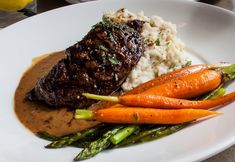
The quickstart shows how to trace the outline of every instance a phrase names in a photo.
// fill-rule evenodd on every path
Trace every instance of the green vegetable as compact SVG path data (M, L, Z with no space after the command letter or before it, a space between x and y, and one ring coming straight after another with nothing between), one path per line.
M110 137L117 133L119 130L123 128L123 126L117 126L113 128L114 129L108 131L100 138L99 139L92 142L79 153L74 159L76 161L88 159L94 156L100 152L104 150L110 146L111 144Z
M72 146L79 148L84 148L89 146L92 141L77 141L73 143Z
M108 49L103 45L99 45L99 47L98 45L99 49L106 51L108 51Z
M150 38L146 37L145 36L144 41L145 44L148 43L148 39Z
M161 43L159 37L155 42L156 45L159 46L160 46Z
M75 112L75 119L81 120L79 119L85 120L89 120L93 118L93 112L91 110L81 109L76 109Z
M220 65L212 65L211 64L210 69L218 70L222 72L224 76L224 81L232 80L235 79L235 64L232 64L228 66Z
M157 132L165 130L168 127L164 125L162 126L157 125L153 128L142 131L139 133L135 135L133 135L126 139L122 141L122 142L115 146L113 147L118 147L125 146L137 143L138 142L143 138L154 133L155 132Z
M110 29L110 28L115 30L120 31L120 34L125 35L125 33L131 32L136 33L138 32L134 29L132 28L125 28L127 27L117 23L114 23L108 20L104 20L104 21L99 22L91 27L93 28L93 29L97 27L101 27L105 29Z
M37 136L40 138L51 141L59 140L61 138L59 137L53 136L45 132L37 132L36 135Z
M111 57L113 58L108 58L109 61L113 64L119 64L121 62L115 57Z
M226 89L222 88L220 88L216 91L215 91L214 95L213 95L208 99L215 99L222 96L226 93Z
M193 63L191 62L193 61L189 60L181 67L186 67L191 65Z
M134 113L133 117L135 121L138 121L139 119L139 117L137 113Z
M112 42L115 42L115 40L112 34L110 33L109 32L109 37Z
M73 143L90 135L91 135L100 129L100 127L93 127L95 128L91 128L84 131L80 132L67 136L64 137L58 140L54 141L48 145L44 147L49 148L61 148L65 146L69 145Z
M171 134L176 132L186 127L189 123L184 123L182 124L172 125L167 127L166 129L153 132L153 133L140 139L139 143L140 142L145 142L154 140L159 138L164 137Z
M120 130L110 138L111 142L116 145L117 144L124 140L126 138L139 129L139 126L137 125L132 125L128 126Z
M99 95L88 93L82 93L82 95L89 99L92 99L104 101L115 102L119 102L119 100L117 96L107 96Z
M232 64L232 65L224 67L222 71L224 74L225 76L226 74L229 80L235 79L235 64Z

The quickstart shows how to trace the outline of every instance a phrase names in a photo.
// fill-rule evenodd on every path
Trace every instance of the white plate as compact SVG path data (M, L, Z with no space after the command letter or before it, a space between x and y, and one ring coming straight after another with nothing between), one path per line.
M178 36L187 44L187 52L194 62L202 62L215 63L221 61L226 61L235 62L235 31L235 14L225 10L198 3L183 1L168 1L164 0L160 1L152 0L148 1L134 0L119 0L117 1L107 0L85 3L61 8L32 17L20 22L0 31L0 50L1 54L0 65L0 131L0 162L71 162L73 158L81 150L76 148L68 147L63 149L49 150L43 148L48 142L36 137L19 122L14 113L13 104L13 98L14 92L22 74L30 64L33 58L42 54L54 51L62 50L79 40L89 31L91 26L100 20L103 11L111 9L115 10L120 8L125 7L134 12L138 12L142 10L148 15L158 15L178 25ZM131 162L156 161L164 162L167 161L176 161L185 162L202 160L211 156L221 151L235 143L235 104L231 104L219 110L225 114L220 116L207 120L191 126L179 132L156 141L120 149L106 151L87 161L94 162L114 162L127 161ZM235 89L235 84L229 85L229 90Z

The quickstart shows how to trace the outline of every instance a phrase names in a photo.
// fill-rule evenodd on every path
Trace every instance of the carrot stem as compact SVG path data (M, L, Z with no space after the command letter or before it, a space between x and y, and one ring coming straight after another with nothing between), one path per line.
M223 68L222 72L226 75L227 75L228 79L230 80L235 79L235 64L233 64L229 66Z
M222 64L220 65L209 65L209 69L218 70L220 70L227 78L229 80L235 79L235 64Z
M87 98L87 99L91 99L103 101L116 102L114 103L119 102L119 98L115 96L106 96L93 94L87 93L85 93L81 94Z
M90 110L86 110L76 109L75 114L75 119L82 120L91 120L93 117L93 112Z

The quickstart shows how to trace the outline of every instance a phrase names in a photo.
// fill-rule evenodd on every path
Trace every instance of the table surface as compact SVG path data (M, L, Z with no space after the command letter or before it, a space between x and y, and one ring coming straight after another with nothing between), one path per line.
M203 161L204 162L235 162L235 145L218 154L208 159ZM38 4L37 9L38 7L38 13L44 12L52 9L68 5L70 4L68 3L63 0L38 0ZM235 4L235 0L233 0L233 2L232 4L232 0L221 0L220 2L215 5L231 10L235 11L234 9L235 9L233 5ZM13 20L6 20L0 24L0 26L2 25L4 26L8 25L17 21L17 19ZM27 17L23 15L19 15L20 19L26 18Z

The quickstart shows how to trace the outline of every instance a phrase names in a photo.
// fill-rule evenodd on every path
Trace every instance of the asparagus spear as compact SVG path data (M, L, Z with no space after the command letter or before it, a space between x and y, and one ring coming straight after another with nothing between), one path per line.
M159 126L159 125L155 127L154 128L145 130L146 131L141 131L139 134L130 136L130 137L124 140L120 143L119 144L114 146L115 147L119 147L128 145L137 143L139 140L145 137L154 133L155 132L157 132L165 130L168 127L164 125L163 126Z
M49 148L61 148L65 146L69 145L75 142L88 136L90 136L94 134L99 131L102 127L103 127L105 126L101 125L99 126L85 130L85 131L80 132L67 136L66 136L54 141L46 146L44 147Z
M93 141L77 141L71 145L78 148L84 148L89 146L89 144Z
M104 133L105 133L115 127L114 126L112 123L111 125L107 124L103 124L104 126L100 129L91 135L88 136L84 138L78 140L71 144L72 146L80 148L84 148L88 146L91 142L98 139L102 137Z
M104 150L109 147L111 143L110 138L112 136L116 133L121 129L124 127L122 126L117 126L112 129L106 132L102 137L97 140L94 141L89 144L90 145L86 147L73 159L76 161L88 159L94 156L100 152Z
M167 127L166 129L153 132L153 133L140 139L139 142L145 142L150 141L161 138L176 132L186 127L189 123L185 123L181 124L173 125Z
M211 97L210 95L209 99L215 99L222 96L226 93L226 89L222 88L219 88L219 90L218 88L216 92L215 90L215 92Z
M139 129L139 126L137 125L130 125L120 130L110 138L111 142L116 145L117 144L124 140L126 138Z
M51 141L59 140L61 138L59 137L53 136L45 132L37 132L36 135L37 136L40 138Z

